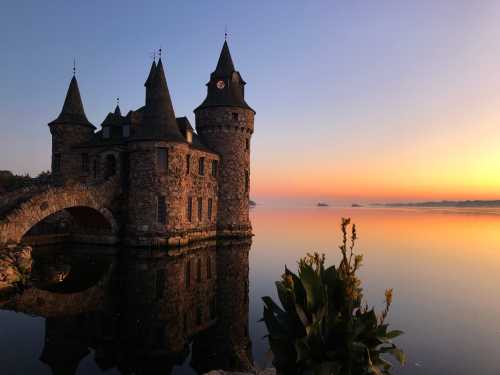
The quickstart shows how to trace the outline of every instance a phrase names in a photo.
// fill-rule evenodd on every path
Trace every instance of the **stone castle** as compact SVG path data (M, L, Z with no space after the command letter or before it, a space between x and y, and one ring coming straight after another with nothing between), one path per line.
M205 100L195 110L195 132L187 117L176 117L169 91L162 61L153 62L145 83L145 105L123 116L118 104L113 112L108 114L98 130L86 117L76 78L72 77L60 115L49 124L52 140L52 176L54 185L61 188L77 184L87 186L101 186L112 180L119 184L119 193L113 193L110 203L116 234L122 242L135 246L164 245L181 245L192 241L223 236L251 236L251 225L249 219L250 143L253 132L255 111L244 101L245 82L234 66L227 42L224 42L215 70L211 73ZM72 207L68 210L76 212L78 207ZM90 215L86 222L93 221Z

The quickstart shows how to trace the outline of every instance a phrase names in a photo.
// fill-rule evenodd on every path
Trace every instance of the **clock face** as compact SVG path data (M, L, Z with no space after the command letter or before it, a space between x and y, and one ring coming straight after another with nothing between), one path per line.
M219 90L220 90L224 89L225 85L225 83L221 80L219 80L216 85Z

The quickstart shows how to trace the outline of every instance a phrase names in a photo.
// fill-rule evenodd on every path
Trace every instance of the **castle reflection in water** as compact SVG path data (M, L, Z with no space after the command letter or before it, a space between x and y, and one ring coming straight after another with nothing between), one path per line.
M196 247L182 248L172 250L114 249L103 247L33 249L34 264L29 287L0 304L1 309L21 312L45 318L45 338L39 359L52 369L53 374L75 374L81 361L88 356L93 356L97 367L103 371L114 369L123 374L169 374L175 365L189 366L200 374L213 369L248 370L251 366L251 343L248 333L248 256L252 240L239 240L199 243Z

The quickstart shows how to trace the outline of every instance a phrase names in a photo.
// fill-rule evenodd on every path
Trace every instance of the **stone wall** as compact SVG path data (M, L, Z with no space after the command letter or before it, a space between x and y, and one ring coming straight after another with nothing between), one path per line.
M147 246L151 245L184 244L190 240L206 238L215 236L217 212L217 179L211 175L211 161L220 159L215 154L191 147L187 144L162 141L145 141L131 143L129 156L130 164L128 198L128 218L126 240L127 244ZM163 171L158 162L157 151L160 147L168 150L168 169ZM158 197L164 197L166 206L166 216L165 223L161 223L158 216ZM200 157L205 157L205 173L202 177L198 172L198 161ZM198 220L198 198L202 198L202 210L201 220ZM212 198L212 219L208 218L208 198ZM191 221L188 217L188 199L192 197ZM190 155L189 174L187 170L187 155Z
M90 172L82 172L82 158L81 153L77 150L73 149L73 146L90 140L94 130L88 126L76 124L60 123L50 125L50 129L52 136L52 161L51 166L53 182L59 185L69 181L80 181ZM55 165L55 155L60 154L60 166L58 170Z
M198 133L209 147L219 154L221 158L218 179L219 206L217 222L219 234L239 232L243 233L251 231L251 226L249 218L250 157L250 140L253 132L254 114L252 110L234 107L211 107L196 110L196 128Z

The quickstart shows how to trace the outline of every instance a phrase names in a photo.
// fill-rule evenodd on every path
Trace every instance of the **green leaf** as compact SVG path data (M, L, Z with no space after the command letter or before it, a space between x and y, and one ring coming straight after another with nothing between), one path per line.
M263 318L270 336L277 339L287 339L287 334L286 327L282 326L276 317L269 308L265 307L264 308Z
M404 334L404 332L399 330L394 330L389 332L386 334L386 338L387 337L391 339L399 336L403 334Z
M309 320L307 316L302 307L298 304L295 305L296 312L303 325L307 332L310 324Z
M406 362L406 356L404 352L398 348L396 346L389 351L398 361L401 365L404 365Z
M373 365L369 367L370 372L377 375L383 375L382 371L376 366Z
M265 305L275 314L284 314L285 312L268 296L263 296L262 299Z
M278 297L283 307L286 311L290 311L294 310L294 304L295 306L294 298L293 294L291 290L285 287L283 283L279 281L278 280L275 284L277 289Z
M295 348L297 355L297 361L301 362L306 360L309 359L309 348L307 344L307 337L306 337L299 340L295 341Z
M319 305L323 303L323 295L321 285L321 281L318 274L314 271L312 267L308 265L303 265L300 269L299 276L301 280L306 293L307 305L309 310L315 311Z

